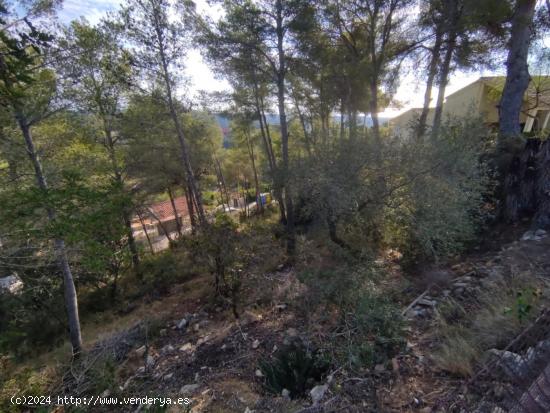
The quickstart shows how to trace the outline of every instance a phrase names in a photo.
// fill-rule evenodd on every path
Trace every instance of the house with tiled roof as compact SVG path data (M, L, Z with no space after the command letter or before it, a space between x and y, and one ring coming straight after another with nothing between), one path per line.
M178 232L178 223L185 229L189 220L189 212L187 206L186 197L182 196L173 199L173 205L170 199L152 204L143 209L140 213L135 216L132 222L132 228L137 239L148 235L152 237Z

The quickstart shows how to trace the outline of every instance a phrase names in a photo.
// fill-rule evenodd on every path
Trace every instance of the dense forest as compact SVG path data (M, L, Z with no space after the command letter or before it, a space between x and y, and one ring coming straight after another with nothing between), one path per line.
M61 0L0 0L0 412L124 411L179 412L550 412L550 236L550 48L550 1L525 0L214 0L197 4L190 0L125 0L92 24L85 17L68 22L56 18L64 6ZM195 93L185 72L190 53L198 50L211 71L229 86L224 91ZM405 106L395 95L414 76L424 105L389 120L384 111ZM450 95L447 89L456 73L503 73L483 78Z

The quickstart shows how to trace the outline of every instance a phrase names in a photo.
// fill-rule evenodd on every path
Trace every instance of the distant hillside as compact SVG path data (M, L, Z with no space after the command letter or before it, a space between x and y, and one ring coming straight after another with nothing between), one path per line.
M227 148L231 146L231 120L229 117L222 114L215 114L214 117L220 128L222 132L223 136L223 147ZM268 125L279 126L279 116L276 114L266 114L266 117ZM357 122L359 126L362 126L365 121L367 127L372 127L372 119L369 115L365 116L358 116ZM340 115L333 115L333 121L336 125L340 123ZM379 117L380 124L384 124L388 122L390 118L386 117ZM254 122L255 126L259 129L259 122ZM347 116L344 117L344 122L348 121L347 120Z

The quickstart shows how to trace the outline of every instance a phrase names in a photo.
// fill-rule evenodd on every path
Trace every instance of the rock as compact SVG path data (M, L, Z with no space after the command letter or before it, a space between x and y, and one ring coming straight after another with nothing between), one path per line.
M328 388L328 385L324 384L326 385L318 385L311 389L310 394L313 404L316 405L321 401L324 396L324 395Z
M375 364L374 371L377 372L382 372L386 370L385 366L383 365L385 364L377 364L376 366Z
M148 355L146 361L146 366L149 368L154 366L155 362L155 360L153 356L152 355Z
M132 376L133 377L129 377L125 382L121 388L123 390L127 389L134 377Z
M252 410L248 407L247 406L244 412L245 413L254 413L254 410Z
M465 288L461 287L457 288L456 287L453 291L455 294L460 295L464 293L465 292Z
M167 381L171 380L174 374L172 373L170 373L164 376L163 377L163 381Z
M252 344L252 348L255 349L256 349L260 346L260 342L257 338Z
M443 293L442 291L444 297L448 297L450 295L451 291L446 289L447 290L443 290Z
M196 344L197 348L198 347L203 344L207 342L210 338L210 337L208 334L207 336L200 338L199 339Z
M433 300L425 299L427 298L423 298L419 300L418 299L417 305L429 307L434 307L437 305L437 301Z
M193 395L200 386L199 384L187 384L189 385L184 385L180 390L180 394L184 396L189 396Z
M137 357L143 357L145 353L146 349L145 346L141 346L135 350L135 353Z
M538 237L545 238L547 235L547 231L546 231L543 229L537 229L534 234L536 236L534 237Z
M259 378L265 377L264 376L261 370L260 369L256 369L258 370L255 370L255 376Z
M187 319L186 318L182 318L178 323L177 325L177 329L181 330L185 330L188 325L189 324Z
M179 350L183 352L188 352L193 350L193 346L192 343L189 342L187 343L181 347L180 348Z
M527 377L529 373L529 366L525 359L521 355L514 353L510 351L494 349L490 349L488 352L490 356L496 359L496 363L508 377L515 379L519 378L521 379Z
M281 394L283 398L288 399L290 399L290 391L287 389L283 389Z
M534 231L532 230L525 232L523 236L521 237L521 241L539 241L547 237L547 233L544 229L538 229Z
M174 351L174 347L172 345L168 344L169 345L165 345L161 350L162 355L163 354L167 354L172 352Z
M533 240L533 239L535 236L534 231L530 231L532 230L525 232L521 238L521 241L526 241Z
M288 328L286 331L286 335L289 337L297 337L298 335L298 331L294 328Z
M496 383L493 389L493 392L496 398L500 400L501 399L506 395L506 388L500 383Z

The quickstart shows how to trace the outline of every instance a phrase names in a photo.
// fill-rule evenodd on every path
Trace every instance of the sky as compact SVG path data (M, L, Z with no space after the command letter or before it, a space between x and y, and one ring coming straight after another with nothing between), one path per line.
M59 21L65 24L84 16L90 23L96 23L108 12L116 11L122 0L64 0L58 14ZM186 63L186 74L191 80L191 89L194 94L201 90L212 91L229 90L229 84L225 80L217 78L204 61L198 49L193 49L188 52ZM399 86L394 97L396 101L400 103L399 108L390 108L379 115L392 117L411 108L422 106L425 87L425 74L408 73L401 76ZM446 91L446 96L473 82L481 76L486 76L505 73L497 73L491 71L483 72L457 72L452 75ZM215 18L219 14L219 10L213 8L207 4L206 0L195 0L199 13L207 14ZM432 104L434 104L438 92L434 89Z

